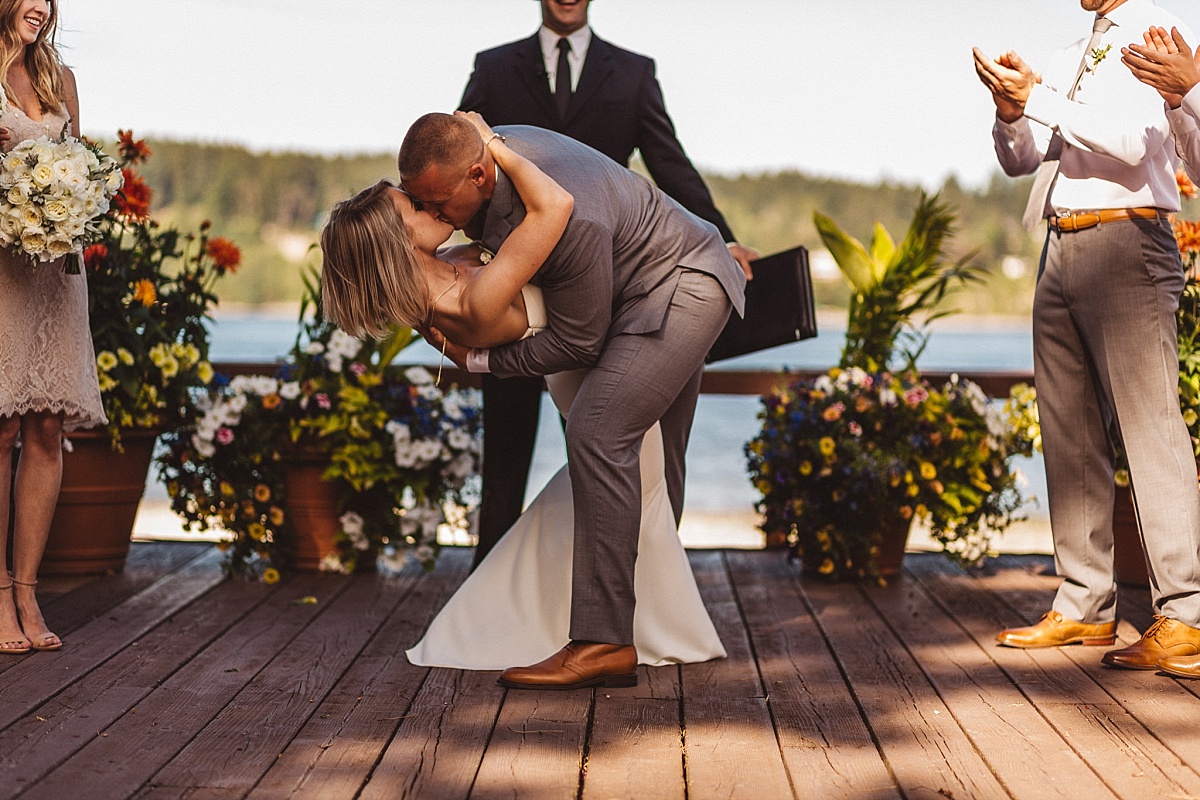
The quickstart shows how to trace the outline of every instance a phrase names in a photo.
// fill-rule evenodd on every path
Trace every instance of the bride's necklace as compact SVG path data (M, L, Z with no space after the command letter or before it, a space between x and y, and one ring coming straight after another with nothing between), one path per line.
M454 270L454 277L452 282L436 297L431 301L430 308L430 326L432 327L436 310L436 303L448 292L457 285L459 274L458 264L450 263ZM437 376L435 380L435 386L440 386L440 381L444 364L447 339L443 332L443 341Z

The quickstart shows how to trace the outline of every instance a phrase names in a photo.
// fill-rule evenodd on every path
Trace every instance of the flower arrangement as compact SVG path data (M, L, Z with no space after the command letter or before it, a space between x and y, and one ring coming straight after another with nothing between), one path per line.
M880 579L877 562L884 531L924 520L950 557L965 564L977 563L989 550L991 536L1009 525L1022 502L1011 457L1031 454L1033 442L1020 420L1034 413L1030 393L1014 393L1003 412L992 405L978 385L955 376L942 388L922 380L914 364L929 335L925 327L951 286L976 277L969 259L947 264L942 257L943 244L952 231L953 215L935 199L922 196L906 238L898 246L880 225L869 250L819 213L815 217L820 234L854 289L840 365L816 380L795 379L763 398L762 430L746 447L750 474L763 499L758 504L765 533L786 535L795 555L805 560L805 568L827 577Z
M151 191L133 168L151 155L149 147L126 131L119 131L117 147L123 185L97 226L98 240L83 250L89 290L89 316L102 398L114 447L120 448L120 431L133 428L153 429L172 426L187 413L191 390L212 381L213 370L208 360L208 334L205 321L218 300L212 291L217 278L238 268L241 257L236 245L226 239L209 236L209 223L202 223L197 233L184 233L174 228L161 228L151 217Z
M321 564L322 571L351 572L364 557L382 557L389 566L399 566L409 555L431 568L438 554L437 533L442 524L465 529L469 512L478 502L477 470L481 447L481 409L476 391L440 390L426 370L417 366L397 375L388 366L412 337L412 331L397 331L381 342L357 340L321 318L319 284L307 280L297 341L276 376L238 376L227 382L219 379L200 396L183 427L165 437L166 451L159 459L160 474L167 485L173 508L192 529L220 528L228 532L226 571L273 581L289 568L295 534L289 518L285 476L288 461L315 456L327 464L322 477L336 484L341 500L338 542Z
M763 430L748 446L751 470L762 496L763 530L788 532L798 554L820 574L832 577L873 577L880 530L890 521L899 519L905 528L914 517L925 520L947 553L961 563L974 564L987 554L991 536L1007 527L1023 500L1017 486L1018 476L1009 466L1010 456L1031 454L1031 442L1013 426L976 384L955 375L944 387L934 387L912 374L872 373L855 367L834 369L814 380L798 380L764 399ZM1021 400L1012 397L1008 416L1020 413Z
M65 135L57 141L45 136L19 142L0 161L0 245L28 256L33 264L54 260L70 254L81 254L84 247L102 237L101 227L95 220L109 210L111 199L124 183L119 164L94 143ZM78 257L64 262L64 272L79 273Z

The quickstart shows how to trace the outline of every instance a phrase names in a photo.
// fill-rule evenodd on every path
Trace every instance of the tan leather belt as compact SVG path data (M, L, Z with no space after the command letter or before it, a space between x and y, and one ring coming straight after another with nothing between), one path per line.
M1052 216L1048 218L1050 228L1062 232L1074 232L1090 228L1104 223L1134 219L1153 219L1161 216L1166 217L1168 213L1152 207L1139 207L1135 208L1103 209L1094 211L1080 212L1059 216Z

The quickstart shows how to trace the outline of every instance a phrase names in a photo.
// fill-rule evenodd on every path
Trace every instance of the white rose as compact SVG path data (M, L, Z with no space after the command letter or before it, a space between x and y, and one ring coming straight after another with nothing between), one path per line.
M21 237L22 248L28 253L35 255L42 253L46 249L47 239L46 234L42 231L38 229L33 229L24 231Z
M282 384L279 389L279 394L283 399L292 400L299 396L301 392L301 388L299 382L295 381L290 381Z
M28 202L29 196L24 184L17 184L11 187L7 194L7 199L10 205L15 206L20 206Z
M43 187L49 186L54 180L54 171L51 165L47 163L38 163L32 170L31 174L33 182L36 186Z
M46 250L54 257L57 258L65 255L69 253L74 249L72 240L61 236L53 236L47 240Z
M18 237L24 227L22 219L17 214L7 213L0 216L0 231L11 237Z
M45 137L40 137L32 145L29 150L31 156L35 157L40 164L47 164L55 159L55 146Z
M35 228L40 228L42 221L42 215L40 210L35 204L25 204L18 209L22 223L22 227L26 229Z
M44 204L42 210L44 217L48 220L55 222L61 221L68 218L70 214L70 210L68 206L64 201L57 199L51 199Z
M121 189L124 183L124 177L122 171L116 170L108 174L105 180L104 187L108 192L113 193Z

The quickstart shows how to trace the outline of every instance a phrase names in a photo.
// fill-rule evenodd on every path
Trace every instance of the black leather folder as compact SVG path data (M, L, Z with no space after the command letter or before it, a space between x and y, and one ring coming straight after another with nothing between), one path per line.
M815 309L807 250L801 246L750 262L754 278L746 284L745 315L739 318L734 312L706 358L709 363L817 336Z

